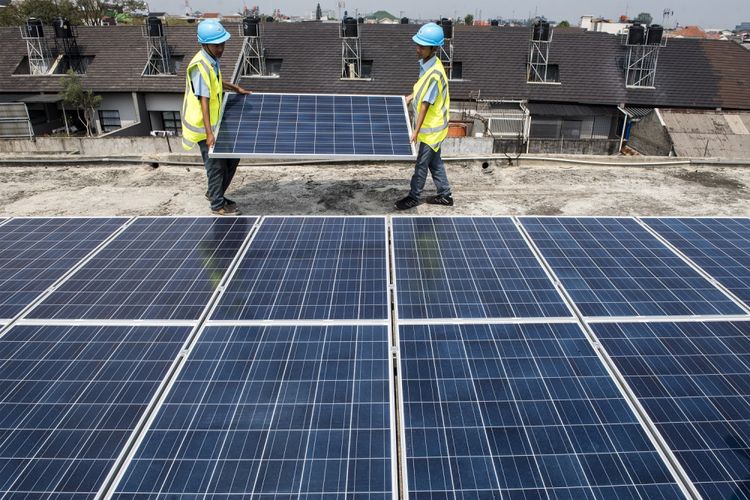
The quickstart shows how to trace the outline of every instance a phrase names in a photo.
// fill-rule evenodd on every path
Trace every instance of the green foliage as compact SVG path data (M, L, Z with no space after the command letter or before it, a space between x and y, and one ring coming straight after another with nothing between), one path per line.
M23 24L23 19L17 7L11 4L4 8L0 9L0 26L19 26Z
M49 25L55 18L62 17L68 19L74 24L80 23L81 17L74 2L70 0L23 0L22 2L14 3L0 10L0 25L5 26L20 26L24 24L27 19L33 17L41 20L44 24Z
M566 28L570 27L570 23L566 20L562 20L564 21L561 21L555 26L561 28Z
M73 70L69 70L61 80L62 89L61 94L65 107L76 110L79 118L85 126L87 130L87 136L92 135L92 128L95 115L95 109L101 105L102 97L94 95L92 91L83 89L79 76Z
M636 18L636 21L643 25L649 25L652 23L653 19L651 14L646 12L640 12Z
M474 16L471 14L467 14L464 18L464 23L469 26L473 25L474 20Z

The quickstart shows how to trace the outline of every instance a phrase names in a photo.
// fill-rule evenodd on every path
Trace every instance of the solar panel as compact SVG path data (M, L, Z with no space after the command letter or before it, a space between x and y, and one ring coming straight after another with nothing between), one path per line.
M740 307L631 218L546 218L522 217L521 222L546 260L584 316L679 316L745 314Z
M388 319L386 224L384 217L272 217L264 219L211 317L216 320L299 320Z
M592 324L593 330L612 358L686 472L704 498L750 498L750 322L686 322L682 323L634 323Z
M621 393L577 324L548 324L444 325L416 325L399 327L406 476L410 498L683 498L680 488Z
M679 250L714 278L750 306L750 218L645 218L644 221Z
M196 496L255 498L396 498L391 406L389 335L387 326L324 326L206 327L115 491L114 498Z
M0 495L16 498L93 498L97 492L179 352L190 331L188 327L80 326L15 326L0 340Z
M402 96L287 94L254 93L250 95L227 95L216 142L209 156L216 157L243 158L248 157L351 158L413 159L416 155L411 139L405 102Z
M11 319L35 300L55 282L126 222L127 218L17 218L0 226L0 318Z
M199 318L229 265L253 226L256 218L168 218L149 217L138 219L91 260L27 315L28 318L47 319L107 319L195 320Z
M509 318L532 317L568 317L573 316L511 218L467 217L447 218L396 217L392 218L399 319L430 318Z

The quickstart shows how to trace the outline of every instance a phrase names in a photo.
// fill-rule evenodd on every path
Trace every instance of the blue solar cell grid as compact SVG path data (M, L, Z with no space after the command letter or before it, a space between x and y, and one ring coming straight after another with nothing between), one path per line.
M592 317L611 316L676 316L744 314L742 309L635 221L629 218L544 218L524 217L520 220L546 260L584 316Z
M298 94L269 94L256 93L249 95L228 95L215 145L210 156L219 157L282 156L307 157L358 157L413 158L414 153L409 134L409 130L403 97L399 96L310 95Z
M409 498L661 498L684 498L665 464L577 324L498 325L403 326L399 328L401 356L406 467Z
M115 498L175 497L248 498L395 498L390 397L389 338L387 326L270 326L266 327L209 327L203 332L117 488Z
M705 271L750 306L750 218L646 218L644 221Z
M148 217L137 220L26 316L35 319L172 320L197 320L255 222L256 218L162 218Z
M94 498L147 406L187 338L190 329L185 327L45 326L14 326L0 341L0 496L16 498Z
M519 231L510 218L459 217L455 218L392 218L398 300L399 319L471 318L571 317L571 313Z
M212 315L213 320L333 320L388 319L386 226L384 217L296 217L274 218L265 218Z
M0 318L10 319L19 313L120 227L128 219L122 218L19 218L10 221L0 226Z
M592 328L685 470L704 498L750 498L750 322L643 323L593 324Z

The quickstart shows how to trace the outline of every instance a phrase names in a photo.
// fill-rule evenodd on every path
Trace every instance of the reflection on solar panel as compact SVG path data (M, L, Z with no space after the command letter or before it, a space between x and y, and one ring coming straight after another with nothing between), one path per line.
M0 226L0 318L12 318L37 298L43 292L126 222L125 218L23 218L12 220Z
M116 498L128 498L137 494L144 496L196 496L256 498L392 498L394 490L389 373L389 338L387 326L291 327L207 327L200 338L117 489Z
M213 314L213 320L254 320L273 319L296 320L323 319L388 319L386 226L384 217L286 217L288 218L265 218Z
M307 95L303 94L269 94L256 93L249 95L228 95L216 143L211 153L211 157L230 157L234 158L260 156L319 157L346 157L410 159L416 156L410 140L406 109L402 96Z
M699 266L750 306L750 218L720 218L716 219L704 218L664 218L656 219L648 218L644 221Z
M644 323L592 324L595 333L613 359L651 418L704 498L750 498L750 322L712 322L708 323Z
M524 325L400 326L400 334L407 477L410 498L500 498L500 493L515 498L681 498L680 489L577 324L528 324Z
M15 326L0 340L0 493L20 498L73 498L94 498L106 476L185 341L190 329L185 327L149 327Z
M149 218L138 219L60 287L26 316L30 318L57 319L152 319L191 320L198 319L229 265L255 222L254 218Z
M520 220L584 316L655 316L745 314L742 309L688 265L633 219L625 218L542 218L524 217Z
M475 318L570 317L571 313L518 230L510 218L403 218L399 217L392 220L393 231L399 315L400 319L419 318Z

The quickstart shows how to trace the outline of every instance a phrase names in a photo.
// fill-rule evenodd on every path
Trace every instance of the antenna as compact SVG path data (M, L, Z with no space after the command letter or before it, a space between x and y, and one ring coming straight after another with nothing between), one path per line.
M674 11L670 8L665 8L663 12L662 23L662 27L663 25L666 29L667 28L671 27L671 20L674 15Z

